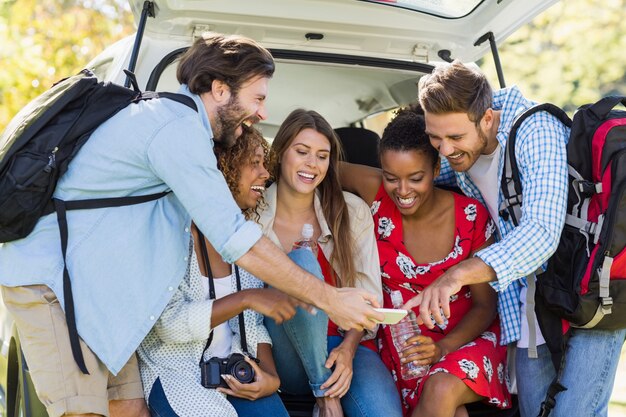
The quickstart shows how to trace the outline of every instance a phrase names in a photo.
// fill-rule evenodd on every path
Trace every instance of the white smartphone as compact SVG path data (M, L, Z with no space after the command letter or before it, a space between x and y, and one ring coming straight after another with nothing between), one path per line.
M389 324L395 324L399 322L403 318L407 315L408 311L403 309L378 308L373 309L386 315L380 323Z

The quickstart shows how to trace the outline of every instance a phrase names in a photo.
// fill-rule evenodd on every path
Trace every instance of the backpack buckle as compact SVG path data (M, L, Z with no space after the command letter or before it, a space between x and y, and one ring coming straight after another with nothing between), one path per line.
M580 193L584 195L585 197L589 197L595 194L598 194L602 192L602 183L594 183L589 181L583 180L573 180L572 182L576 187Z
M595 246L596 245L598 244L603 225L604 219L604 215L600 215L598 218L598 223L594 224L593 231L590 232L594 237L593 241Z
M600 300L600 309L602 310L602 314L604 315L608 315L612 313L613 299L610 297L602 297Z

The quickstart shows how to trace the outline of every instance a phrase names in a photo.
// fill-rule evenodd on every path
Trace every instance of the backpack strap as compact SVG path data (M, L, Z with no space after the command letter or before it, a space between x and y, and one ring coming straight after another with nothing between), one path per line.
M556 404L556 395L568 389L560 383L560 380L564 371L566 362L566 353L569 343L568 343L571 331L568 331L563 337L563 347L561 359L555 377L547 389L546 396L541 405L538 417L548 417Z
M535 314L535 295L536 289L535 274L532 274L526 277L527 283L527 287L525 311L528 323L529 329L528 354L528 358L538 358L536 330L538 325Z
M163 92L155 92L147 91L140 94L135 100L135 102L146 100L156 99L161 98L166 98L177 102L185 105L189 107L197 112L198 110L197 106L194 100L190 97L186 95L177 93Z
M517 132L521 125L527 118L536 113L544 110L554 116L566 126L571 128L572 122L568 115L560 108L550 103L544 103L535 105L527 109L516 117L514 121L506 143L503 173L501 180L501 188L504 198L499 211L500 216L506 220L510 217L516 227L518 226L521 218L522 194L522 186L520 178L518 166L515 155L515 144Z
M66 210L92 209L99 208L118 207L143 203L161 198L170 192L159 193L141 196L84 200L63 201L59 199L53 198L54 208L57 214L57 220L59 228L63 261L63 283L64 307L71 348L74 359L83 374L89 374L85 364L79 341L79 336L77 331L73 298L70 276L67 267L66 259L68 242L68 230Z
M620 103L626 107L626 96L608 96L603 98L589 107L588 111L592 112L598 119L605 119L609 114L612 109Z
M136 102L144 100L148 100L161 97L170 99L178 102L184 104L193 109L197 112L198 110L196 104L192 98L182 94L165 92L156 92L148 91L142 92L140 89L134 73L127 69L122 70L126 75L132 86L134 91L137 93L137 97L132 101Z
M602 266L599 272L599 303L595 313L591 320L584 325L576 326L571 324L573 327L585 329L593 328L607 315L612 314L613 300L609 293L610 277L610 272L614 259L607 255L604 258Z

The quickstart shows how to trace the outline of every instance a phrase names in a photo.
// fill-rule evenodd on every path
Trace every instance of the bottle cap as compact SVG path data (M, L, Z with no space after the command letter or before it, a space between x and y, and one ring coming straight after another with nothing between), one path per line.
M399 307L403 305L404 303L401 291L397 290L393 290L390 295L392 303L395 307Z
M313 225L306 223L305 223L302 228L302 237L306 239L312 239L314 232Z

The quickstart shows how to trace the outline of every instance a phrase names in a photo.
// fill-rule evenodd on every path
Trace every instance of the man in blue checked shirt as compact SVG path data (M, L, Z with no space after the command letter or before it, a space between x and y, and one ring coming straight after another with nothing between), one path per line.
M512 221L499 216L498 211L503 198L500 188L505 146L515 117L534 103L524 98L516 86L493 92L485 76L478 71L456 61L438 67L420 80L419 100L425 112L426 129L432 144L442 155L442 168L438 183L457 186L466 194L483 202L496 222L498 242L476 253L474 257L457 264L407 304L407 308L420 305L420 317L428 327L432 327L431 313L436 323L443 323L442 313L449 317L449 298L465 285L489 281L500 296L498 306L502 329L502 343L510 346L510 355L516 350L514 360L519 403L522 417L536 417L555 373L550 354L537 322L532 302L535 274L556 250L565 218L567 198L567 175L566 146L570 131L554 117L544 112L535 113L520 126L517 137L515 155L519 167L524 199L520 223L516 228ZM626 331L573 330L566 355L566 366L560 380L567 390L558 394L551 416L606 416L616 370Z
M379 306L375 295L363 290L331 287L300 268L264 236L258 224L245 220L218 168L213 145L229 146L243 131L242 125L266 119L265 101L275 64L270 53L256 42L240 36L204 35L182 56L176 71L181 93L193 99L199 112L177 102L165 99L143 101L128 106L97 128L72 162L55 189L54 198L74 200L145 195L171 190L167 197L131 206L67 212L69 236L66 264L70 273L80 348L88 375L79 369L80 355L72 356L64 312L63 263L56 214L42 217L29 237L0 245L0 280L4 304L13 315L34 385L50 416L147 416L134 352L155 323L184 276L190 260L191 219L228 263L235 263L280 290L322 309L343 329L373 328L384 316L371 308Z

